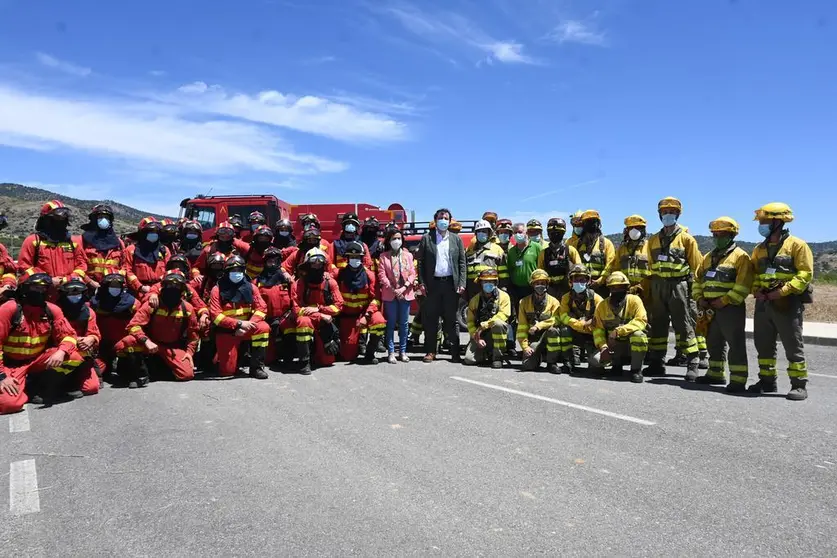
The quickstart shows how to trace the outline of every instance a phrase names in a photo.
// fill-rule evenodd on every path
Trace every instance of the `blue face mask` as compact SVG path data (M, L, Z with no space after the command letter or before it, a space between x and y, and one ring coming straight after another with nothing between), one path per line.
M583 283L573 282L572 285L573 290L577 293L580 294L586 291L587 289L587 283Z
M242 282L244 278L244 272L237 271L235 272L231 272L229 273L229 277L230 281L237 284Z
M483 292L487 294L490 294L494 292L497 286L493 283L483 283L482 286Z
M279 235L283 237L287 237L290 236L290 231L289 231L284 230L279 232Z
M477 232L476 235L477 241L480 243L485 243L488 241L489 237L488 233L482 232Z
M255 224L251 224L251 232L255 232L258 227L261 226L257 223L253 223Z
M197 240L199 237L200 236L196 233L187 233L184 237L188 240Z
M348 233L353 233L357 232L357 227L353 224L349 224L345 226L344 231Z
M521 244L525 243L526 241L527 236L523 233L516 233L515 235L515 239L516 243Z
M449 225L449 220L445 219L438 219L436 222L436 226L438 230L442 231L446 231L448 229Z
M530 241L536 243L540 243L541 241L541 236L539 235L535 235L530 237Z
M360 267L362 263L362 261L358 259L349 259L348 264L351 268L356 269Z
M74 295L68 295L66 298L69 303L73 304L77 304L82 301L83 295L79 294L78 294Z
M155 243L159 240L159 236L158 233L148 233L146 237L146 240L151 243Z
M113 297L118 297L122 294L122 289L117 287L109 287L108 289L108 293Z
M109 219L103 217L97 220L97 224L98 228L102 230L106 230L110 228L111 224Z
M663 214L661 217L662 224L667 227L674 226L677 222L678 217L674 214Z
M499 241L504 244L509 242L510 240L510 234L506 233L500 233L498 236Z
M772 231L772 225L770 224L760 224L758 228L758 232L762 237L767 238L771 235Z
M573 227L573 230L575 235L580 237L583 233L583 227L579 227Z

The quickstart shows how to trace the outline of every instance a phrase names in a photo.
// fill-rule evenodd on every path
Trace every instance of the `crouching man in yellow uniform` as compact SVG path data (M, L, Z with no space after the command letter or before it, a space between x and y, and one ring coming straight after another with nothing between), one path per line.
M502 368L503 359L509 328L508 322L511 312L511 303L509 295L498 287L499 279L499 274L496 268L489 268L480 272L478 279L481 291L470 300L468 307L468 330L471 338L466 350L464 365L476 365L486 362L490 356L491 368L498 369Z
M630 359L631 381L635 383L643 383L642 365L648 349L648 339L645 333L647 325L647 313L640 297L627 293L631 283L622 272L614 272L607 278L606 285L609 291L609 297L597 305L595 313L593 336L602 363L612 361L613 365L611 373L615 375L623 375L623 361Z

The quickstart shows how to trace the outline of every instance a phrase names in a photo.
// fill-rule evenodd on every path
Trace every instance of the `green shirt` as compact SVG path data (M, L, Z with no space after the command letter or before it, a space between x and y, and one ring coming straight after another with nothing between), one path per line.
M544 246L540 243L529 242L522 251L516 245L509 248L507 260L511 283L517 286L528 286L531 274L534 270L538 268L538 257Z

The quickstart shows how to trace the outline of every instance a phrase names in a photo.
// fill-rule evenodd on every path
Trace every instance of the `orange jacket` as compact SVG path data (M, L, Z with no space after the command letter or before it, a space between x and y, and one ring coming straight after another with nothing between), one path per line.
M340 291L343 301L342 314L347 315L351 315L372 314L379 310L379 303L375 298L377 290L375 274L369 268L365 269L368 281L366 286L356 292L352 292L350 286L340 281L339 274L336 279L338 283Z
M137 245L131 245L126 248L124 263L124 270L127 276L127 281L129 285L135 292L139 292L140 288L145 285L150 286L160 282L166 271L166 265L170 256L169 250L163 247L162 257L153 265L141 259L135 257L135 253L137 249Z
M184 294L184 300L192 305L197 313L198 317L208 313L208 308L204 300L202 300L190 281L187 285L187 290ZM162 289L162 283L158 283L151 287L149 294L155 294L159 295Z
M134 336L139 344L141 338L146 337L157 344L165 346L181 346L185 344L187 353L193 356L197 348L199 337L199 330L195 310L188 302L184 301L173 309L167 309L162 304L155 310L147 303L142 305L128 324L128 334Z
M37 232L26 237L22 244L18 260L18 273L31 272L44 272L54 278L59 278L66 281L72 278L78 278L84 281L86 277L87 259L81 245L80 237L73 236L67 241L56 243L43 239Z
M87 275L89 279L100 283L106 274L117 273L124 268L126 247L120 239L120 247L103 252L101 252L92 246L85 245L82 237L82 243L87 265Z
M194 269L197 269L197 274L193 269L193 275L206 275L206 263L209 256L218 251L217 241L213 240L206 245L197 259L194 265ZM235 253L244 257L249 250L249 244L246 243L236 238L234 238L230 249L226 252L221 252L228 256Z
M266 318L267 307L257 287L251 283L246 283L252 290L252 302L222 302L218 285L214 286L211 292L209 306L210 316L215 326L228 330L235 330L238 321L262 322Z
M0 285L7 285L16 286L16 266L7 249L1 242L0 245Z
M296 281L291 288L291 299L294 311L301 316L303 308L310 307L318 307L318 313L333 316L338 315L343 308L344 302L340 289L335 279L328 274L325 274L323 282L317 285L311 285L303 279ZM325 285L328 281L333 303L329 305L326 304L325 295Z
M58 306L51 303L46 304L52 316L52 325L46 317L45 310L29 306L23 306L20 324L15 328L11 327L18 305L16 301L8 301L0 305L0 371L10 374L5 362L10 360L27 362L35 359L49 347L56 347L68 354L76 349L76 333Z
M256 284L265 303L267 308L267 319L270 320L281 317L289 310L293 312L292 304L290 294L294 281L290 283L280 283L270 286L265 286L259 281L260 277L256 277Z

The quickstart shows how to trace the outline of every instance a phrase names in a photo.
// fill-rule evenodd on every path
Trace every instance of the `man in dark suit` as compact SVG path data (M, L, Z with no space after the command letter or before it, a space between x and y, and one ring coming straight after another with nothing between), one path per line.
M425 353L424 362L429 363L435 360L439 318L442 316L444 331L451 342L452 362L460 362L460 345L456 319L460 296L465 290L467 276L465 250L463 243L459 236L448 231L451 220L451 211L442 207L434 213L435 228L423 236L417 250L419 290L426 293L422 311L422 319L425 330Z

